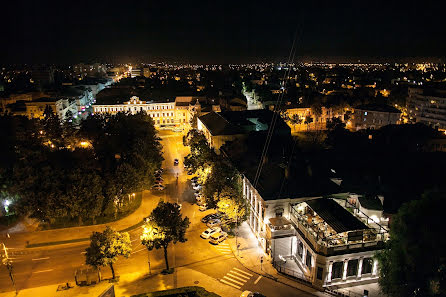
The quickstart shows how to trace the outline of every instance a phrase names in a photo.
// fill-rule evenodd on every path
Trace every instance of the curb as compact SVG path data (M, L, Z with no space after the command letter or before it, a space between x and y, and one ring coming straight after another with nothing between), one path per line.
M273 276L265 272L263 273L259 273L249 268L240 260L238 256L236 256L232 247L230 243L229 245L234 256L241 265L246 269L253 273L258 274L256 275L261 275L265 277L280 283L299 290L307 293L311 294L313 293L309 292L308 292L291 284L284 282ZM313 287L309 287L309 288L313 288L314 289ZM313 294L315 297L316 295ZM304 286L306 285L301 285Z
M66 240L61 241L47 242L38 243L25 245L25 248L36 248L43 247L60 245L74 243L78 243L90 240L90 238L80 238L76 239ZM118 230L118 232L128 232L134 230L139 227L143 225L143 221L141 221L141 222L121 230Z

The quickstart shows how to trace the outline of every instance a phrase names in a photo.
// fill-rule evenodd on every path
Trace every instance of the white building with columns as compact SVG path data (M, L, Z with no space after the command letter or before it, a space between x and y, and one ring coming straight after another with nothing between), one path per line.
M377 222L369 217L356 206L349 202L350 193L345 193L312 197L294 197L286 198L279 193L277 200L270 196L264 199L246 176L243 176L243 195L250 207L250 215L247 221L264 252L277 270L283 273L290 274L319 288L338 286L352 286L364 283L376 282L378 278L377 267L377 262L373 257L375 252L383 247L384 243L388 238L388 230Z

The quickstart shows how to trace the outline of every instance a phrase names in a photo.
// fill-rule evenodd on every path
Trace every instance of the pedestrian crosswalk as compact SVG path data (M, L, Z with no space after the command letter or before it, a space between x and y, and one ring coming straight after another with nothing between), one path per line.
M225 284L233 287L239 289L254 275L240 269L233 267L220 281Z
M227 255L232 255L232 251L228 243L226 241L219 244L214 246L214 247L220 254Z

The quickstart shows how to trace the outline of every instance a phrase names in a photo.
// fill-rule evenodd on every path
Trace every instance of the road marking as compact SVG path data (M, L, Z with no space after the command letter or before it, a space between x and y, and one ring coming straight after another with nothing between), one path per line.
M231 272L230 272L225 275L227 275L233 278L237 279L241 281L246 282L246 279L244 279L238 276L231 274Z
M240 286L244 285L244 283L240 282L229 277L228 276L224 276L223 279L225 279L237 284L241 285Z
M241 286L238 286L229 282L228 282L223 279L219 280L223 283L224 283L233 287L237 289L241 289Z
M242 274L235 271L231 271L231 273L233 273L237 275L246 279L247 280L251 279L249 278L251 277Z
M259 276L254 283L255 284L257 284L262 277L263 276Z
M33 273L41 273L53 271L53 269L46 269L48 270L44 270L32 272Z
M253 275L244 271L234 267L233 269L234 269L240 272L250 276L252 277Z
M32 261L36 261L49 259L51 257L42 257L44 258L40 258L32 259Z

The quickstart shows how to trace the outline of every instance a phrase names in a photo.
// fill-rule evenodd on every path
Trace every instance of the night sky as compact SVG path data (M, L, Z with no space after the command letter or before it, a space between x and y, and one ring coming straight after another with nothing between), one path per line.
M298 59L326 60L342 57L349 59L367 58L372 59L418 57L446 57L446 1L362 1L264 1L133 1L62 1L58 2L38 1L3 1L1 8L2 29L0 33L0 63L70 63L98 61L107 62L145 62L158 61L205 63L227 63L273 61L284 61L289 53L295 34Z

